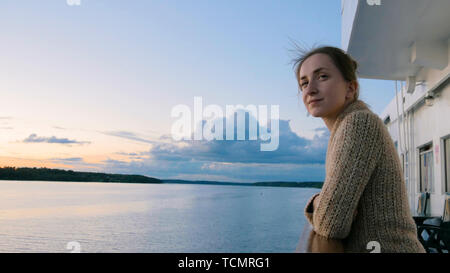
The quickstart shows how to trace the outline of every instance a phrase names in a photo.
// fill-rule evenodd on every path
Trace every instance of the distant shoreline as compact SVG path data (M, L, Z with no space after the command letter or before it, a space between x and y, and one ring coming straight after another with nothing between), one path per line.
M173 179L161 179L140 175L116 174L89 172L81 172L69 170L65 170L44 168L26 168L4 167L0 167L0 180L40 181L55 182L86 182L109 183L162 184L186 184L209 185L251 186L284 187L321 188L324 182L285 182L281 181L263 182L244 183L232 182L204 181L177 180Z
M281 181L265 182L242 183L236 182L227 182L205 181L199 181L179 180L161 180L166 184L191 184L214 185L219 185L242 186L255 186L278 187L297 187L318 188L322 188L323 182L285 182Z
M34 181L75 182L101 182L106 183L110 182L125 183L163 183L160 179L139 175L114 174L90 172L81 172L69 170L42 168L24 168L4 167L0 169L0 180L11 180Z

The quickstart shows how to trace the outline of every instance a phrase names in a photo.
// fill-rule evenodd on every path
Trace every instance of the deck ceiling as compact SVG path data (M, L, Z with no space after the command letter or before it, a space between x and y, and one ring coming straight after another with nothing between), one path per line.
M347 50L359 63L359 77L366 78L396 80L404 80L408 76L415 76L425 64L438 69L448 62L448 48L447 43L450 36L450 0L381 0L381 5L368 5L366 0L359 0L351 31Z

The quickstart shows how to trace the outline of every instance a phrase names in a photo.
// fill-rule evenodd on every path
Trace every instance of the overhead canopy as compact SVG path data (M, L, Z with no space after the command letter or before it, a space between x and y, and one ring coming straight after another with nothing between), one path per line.
M374 0L342 0L342 47L359 62L359 76L363 78L398 80L404 80L408 76L415 76L422 67L426 67L443 70L448 64L448 41L450 37L450 0L434 0L430 1L418 0L379 0L380 5L368 5L378 2Z

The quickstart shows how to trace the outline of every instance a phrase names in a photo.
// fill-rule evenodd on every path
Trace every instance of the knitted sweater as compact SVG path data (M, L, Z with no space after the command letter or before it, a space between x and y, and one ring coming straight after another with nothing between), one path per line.
M399 158L392 140L385 126L379 117L370 110L364 102L357 100L346 107L338 116L330 133L326 158L326 177L320 193L313 196L309 199L304 211L306 217L316 233L327 238L341 239L344 246L345 252L371 252L367 248L368 243L372 241L379 242L381 253L392 252L426 252L417 237L417 229L409 208L404 180ZM313 210L313 199L319 197L317 207ZM353 217L356 209L357 215Z

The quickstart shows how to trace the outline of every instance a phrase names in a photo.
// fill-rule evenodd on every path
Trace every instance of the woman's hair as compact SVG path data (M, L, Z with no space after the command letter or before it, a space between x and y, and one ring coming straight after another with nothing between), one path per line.
M308 50L301 48L295 43L296 49L296 56L293 61L296 76L299 88L301 91L300 78L300 69L304 61L309 57L315 54L321 53L328 55L334 64L338 69L341 73L344 79L348 82L356 81L357 87L355 95L354 100L357 100L359 96L359 84L356 71L358 66L357 62L348 54L346 52L339 48L328 46L316 47L312 49Z

